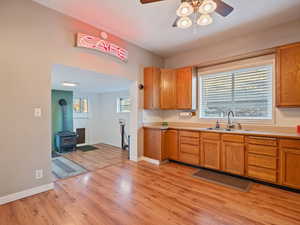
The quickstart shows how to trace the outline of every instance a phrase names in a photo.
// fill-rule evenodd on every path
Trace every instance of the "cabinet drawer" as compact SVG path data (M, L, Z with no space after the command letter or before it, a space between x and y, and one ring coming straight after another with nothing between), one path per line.
M223 141L234 142L243 143L244 141L244 136L242 135L234 135L228 134L224 134L222 135L222 139Z
M180 147L180 152L186 153L199 155L199 146L197 146L186 144L181 144Z
M253 166L248 166L248 176L254 178L256 178L260 180L276 183L277 179L277 172L273 170L269 169L261 168Z
M296 149L300 149L300 140L296 140L284 139L280 139L280 146L282 147Z
M199 132L191 131L180 131L180 137L190 137L199 138L200 133Z
M195 165L199 165L199 155L190 154L188 153L180 152L179 157L179 161L186 163Z
M190 137L186 137L182 136L184 137L180 137L180 144L187 144L197 146L199 146L199 140L200 142L199 138Z
M276 138L266 137L249 136L246 139L247 143L253 144L264 145L273 146L277 146L277 140Z
M267 156L252 154L248 154L248 164L254 166L262 167L265 168L272 169L276 170L277 168L277 158L271 157L272 156Z
M258 145L249 144L247 147L248 153L253 153L263 155L273 156L276 157L278 153L277 147L270 146Z
M201 132L201 137L206 139L219 140L220 140L220 134L218 133L209 133L203 132L202 134Z

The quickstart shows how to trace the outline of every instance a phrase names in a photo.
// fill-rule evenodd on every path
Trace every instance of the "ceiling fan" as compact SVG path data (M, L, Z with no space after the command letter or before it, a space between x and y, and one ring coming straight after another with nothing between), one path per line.
M215 12L224 17L228 16L234 9L234 8L221 0L181 0L181 3L179 7L176 12L177 17L173 24L173 27L177 27L185 29L191 27L193 24L193 22L201 26L209 25L213 22L213 18L209 15ZM140 0L141 4L154 3L152 2L165 1L163 0Z

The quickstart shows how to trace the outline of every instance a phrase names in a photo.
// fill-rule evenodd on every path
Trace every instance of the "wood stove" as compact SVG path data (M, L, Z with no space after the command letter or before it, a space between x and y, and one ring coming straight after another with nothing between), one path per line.
M58 102L61 107L62 111L62 131L56 133L55 138L56 147L60 153L68 151L75 151L76 149L76 140L77 136L75 132L69 131L67 129L67 113L66 109L67 103L65 99L60 99L59 102Z

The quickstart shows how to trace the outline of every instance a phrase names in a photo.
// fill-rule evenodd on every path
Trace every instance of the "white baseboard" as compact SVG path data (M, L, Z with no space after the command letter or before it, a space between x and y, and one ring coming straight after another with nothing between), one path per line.
M37 194L47 191L51 190L54 188L54 184L53 183L49 183L51 184L48 184L40 186L30 189L15 193L7 195L7 196L0 197L0 205L1 205L18 200L24 198Z
M76 147L79 147L84 146L89 144L87 143L83 143L81 144L76 144Z
M143 156L139 158L139 161L145 161L156 165L160 165L162 163L158 160L153 159Z

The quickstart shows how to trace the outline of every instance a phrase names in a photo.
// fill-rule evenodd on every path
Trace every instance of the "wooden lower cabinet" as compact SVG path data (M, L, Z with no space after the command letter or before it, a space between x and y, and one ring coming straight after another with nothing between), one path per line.
M180 152L179 159L179 161L185 163L194 165L198 165L199 163L199 156L197 155L192 154L183 152Z
M214 140L203 138L201 140L201 148L200 161L200 165L204 167L219 170L221 170L221 142L218 140Z
M277 181L277 172L274 170L264 168L253 166L248 166L248 176L252 178L258 179L264 181L270 182L272 183L276 183Z
M280 166L279 168L278 147L278 141L276 137L272 137L248 136L246 139L246 175L251 178L272 183L278 184L279 180L279 174Z
M172 129L168 130L164 130L151 128L144 128L144 156L161 161L169 159L193 165L199 165L203 167L222 171L233 174L247 177L297 189L300 189L300 140L290 139L285 139L265 137L243 137L243 135L229 135L216 133L188 131Z
M300 189L300 149L281 148L281 184L285 186L288 186L294 188Z
M248 154L248 165L250 165L264 168L269 169L277 170L277 158L269 156L260 155L249 153Z
M200 140L199 135L200 137L200 132L186 131L183 130L179 132L179 161L190 164L195 165L199 165L199 144Z
M166 155L164 151L163 150L163 131L159 129L145 128L144 129L144 156L149 158L161 161L166 159Z
M222 171L238 175L244 175L245 173L245 150L244 143L222 142Z
M179 156L178 147L178 131L176 130L169 130L164 133L164 151L166 152L166 156L168 159L177 160L178 160Z

